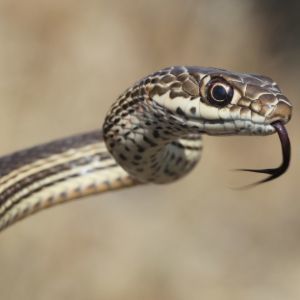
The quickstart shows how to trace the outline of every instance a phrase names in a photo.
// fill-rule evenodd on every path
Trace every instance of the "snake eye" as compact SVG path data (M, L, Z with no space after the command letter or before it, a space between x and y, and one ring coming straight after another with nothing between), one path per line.
M212 104L216 106L221 107L226 106L232 100L233 94L233 88L227 83L223 80L221 79L214 79L208 84L207 91L207 100Z

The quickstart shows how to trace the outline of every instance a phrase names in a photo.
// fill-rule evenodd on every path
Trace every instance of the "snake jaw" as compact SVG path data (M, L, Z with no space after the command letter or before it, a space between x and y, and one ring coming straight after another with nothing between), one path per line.
M289 167L291 155L291 147L289 137L286 129L282 121L276 121L272 123L271 123L278 135L281 143L282 155L282 162L280 166L276 168L260 169L239 169L239 171L243 171L259 173L267 174L271 175L266 178L262 180L245 187L250 187L270 181L275 179L279 177L285 173Z

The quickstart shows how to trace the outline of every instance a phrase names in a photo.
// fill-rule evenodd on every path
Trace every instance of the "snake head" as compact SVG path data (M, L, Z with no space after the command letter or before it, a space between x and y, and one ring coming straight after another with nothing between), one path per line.
M271 79L267 77L259 75L231 73L219 70L218 72L210 73L203 77L200 90L202 102L202 114L203 118L207 119L207 134L225 134L254 135L265 135L274 133L276 129L272 124L277 121L285 125L291 118L292 110L292 106L287 97L282 94L277 84ZM224 128L215 132L211 123L218 121L222 124Z
M215 68L191 67L174 67L165 69L151 75L143 82L148 88L149 92L149 96L154 102L162 107L171 115L175 116L189 128L189 133L193 127L197 131L211 135L266 135L274 133L276 130L272 124L276 121L286 124L291 119L292 111L292 106L286 96L282 94L277 84L271 79L265 76L243 73L238 73Z
M268 135L277 132L281 142L283 157L283 162L278 168L261 170L243 169L245 171L264 173L271 175L259 183L271 180L281 175L287 170L290 160L290 145L288 135L284 125L291 119L292 111L292 106L287 97L283 95L277 84L270 78L265 76L227 71L222 69L194 67L173 67L156 74L156 83L150 92L150 96L160 105L166 108L171 114L176 115L189 131L196 131L211 135Z
M258 182L247 187L273 180L285 173L288 168L290 163L291 149L288 134L284 125L291 119L292 113L292 106L287 97L283 95L278 85L271 78L264 76L251 74L242 76L224 74L225 86L236 94L236 99L232 95L229 110L237 110L240 117L243 120L238 128L240 134L269 134L277 132L281 143L283 161L280 166L276 168L260 169L240 169L244 171L269 174L268 177ZM243 122L247 126L243 127ZM212 94L213 90L208 92Z

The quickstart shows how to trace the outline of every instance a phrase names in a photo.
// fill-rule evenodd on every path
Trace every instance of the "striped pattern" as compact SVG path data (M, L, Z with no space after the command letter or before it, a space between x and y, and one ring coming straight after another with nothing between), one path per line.
M33 213L45 208L77 198L96 193L117 189L123 187L130 186L137 183L115 162L112 156L108 153L102 138L101 132L95 132L78 135L73 137L36 147L16 153L11 156L0 159L0 164L2 175L0 179L0 229L3 229L9 225ZM27 158L24 162L23 156Z

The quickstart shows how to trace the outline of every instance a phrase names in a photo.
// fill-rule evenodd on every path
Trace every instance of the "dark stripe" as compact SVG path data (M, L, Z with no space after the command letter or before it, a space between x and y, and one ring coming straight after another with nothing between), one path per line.
M196 151L202 150L202 147L196 146L190 146L184 145L178 142L174 142L170 143L174 146L175 146L181 149L186 149Z
M21 197L16 201L14 202L3 211L0 215L0 219L5 216L6 212L7 213L14 207L18 204L24 199L29 197L36 193L41 191L56 184L66 181L70 179L75 178L82 176L82 173L80 172L70 175L70 176L59 179L56 180L47 184L39 186L39 187L29 192ZM109 168L118 167L118 164L114 163L108 166L103 167L99 167L88 171L84 174L89 174L97 171L102 170Z
M58 154L66 151L70 149L74 149L91 144L103 141L102 132L99 130L90 132L73 136L48 143L30 148L25 150L19 151L9 155L0 158L0 177L4 176L16 169L28 164L32 163L34 161L48 157L51 155Z
M27 172L31 169L25 169L21 170L14 175L12 176L11 177L9 173L5 175L8 175L8 178L0 183L2 184L0 185L4 185L8 182L13 180L18 176L25 173L26 172ZM62 153L58 153L54 154L53 155L57 155L65 153L63 151ZM14 169L10 172L13 172L18 169L17 167L17 169ZM1 203L1 193L0 195L0 205ZM34 161L30 162L32 163L36 162ZM73 148L71 149L75 149L77 148ZM39 160L37 157L37 161ZM52 155L49 156L50 158ZM87 144L86 146L88 146Z
M9 187L3 191L0 195L0 206L4 204L7 200L23 189L26 188L38 180L42 180L47 177L60 173L64 171L70 170L75 167L86 165L90 163L95 160L103 161L111 158L111 156L108 152L104 154L95 154L91 156L85 157L80 158L75 160L69 161L66 163L59 164L44 170L42 170L22 179L22 180L15 182Z
M188 136L184 136L184 140L193 141L202 141L202 139L201 135L186 135Z

